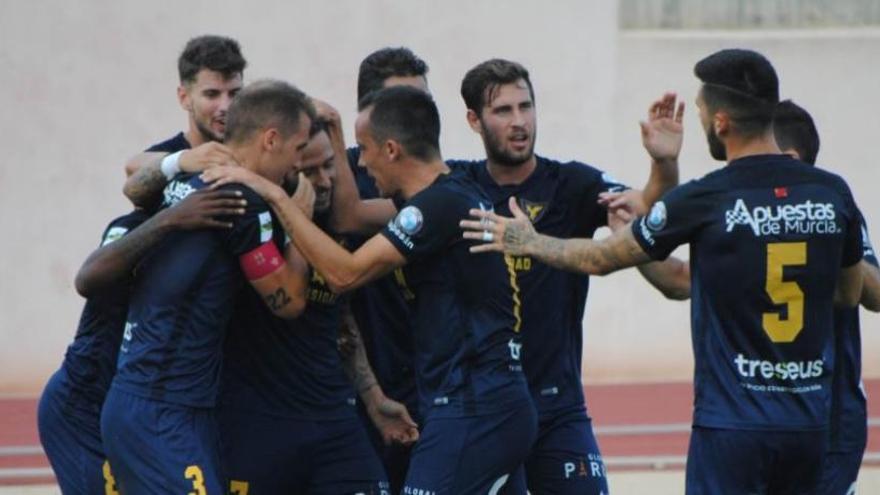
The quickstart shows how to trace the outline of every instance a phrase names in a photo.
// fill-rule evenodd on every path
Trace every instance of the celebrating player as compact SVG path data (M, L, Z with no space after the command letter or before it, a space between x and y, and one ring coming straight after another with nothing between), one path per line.
M852 307L860 300L862 283L859 215L845 181L834 175L803 164L780 152L772 133L773 112L778 102L778 81L772 65L760 54L745 50L723 50L701 60L694 71L703 84L696 101L713 158L729 161L726 167L668 192L649 214L603 240L560 239L536 233L525 214L511 201L515 220L476 210L471 212L478 219L462 221L466 238L485 240L473 251L503 251L516 255L531 255L561 269L600 274L666 257L678 244L691 243L696 400L687 471L687 493L801 493L810 490L821 469L829 410L830 375L824 371L833 364L830 348L834 302Z
M288 318L297 316L305 306L305 282L295 267L298 260L282 257L283 239L273 234L273 219L269 206L247 188L239 188L248 206L228 232L196 231L173 235L145 258L133 293L121 346L118 368L102 411L101 426L105 447L121 490L129 494L154 493L223 493L226 489L221 481L216 430L213 410L218 387L222 344L226 325L243 278L247 279L275 315ZM284 82L264 81L245 87L230 107L226 125L226 143L245 167L277 185L298 164L307 142L314 111L304 93ZM205 185L195 176L179 176L165 189L166 204L172 204Z
M415 345L418 389L424 425L413 454L405 486L405 493L481 493L502 488L515 468L523 461L534 438L536 419L519 362L519 332L521 313L516 279L500 255L480 258L468 255L469 242L461 241L456 216L470 208L489 207L488 199L476 184L459 175L451 174L441 157L439 147L440 122L436 106L427 93L410 87L391 87L367 96L361 103L355 131L361 151L361 162L373 177L382 196L401 198L406 202L393 222L351 254L317 228L286 196L281 188L234 167L216 167L203 173L208 179L243 180L268 199L302 255L322 274L329 287L336 292L349 291L404 265L417 300Z

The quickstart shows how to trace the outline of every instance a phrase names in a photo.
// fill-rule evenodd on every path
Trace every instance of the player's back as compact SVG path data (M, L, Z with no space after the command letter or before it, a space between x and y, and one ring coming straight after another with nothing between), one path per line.
M691 242L692 304L692 335L695 357L695 425L708 427L743 429L806 430L827 428L833 364L831 346L834 290L841 268L857 262L862 252L852 250L858 214L846 183L835 175L805 165L783 155L755 155L732 161L728 166L670 192L637 227L647 250L669 250L679 243Z

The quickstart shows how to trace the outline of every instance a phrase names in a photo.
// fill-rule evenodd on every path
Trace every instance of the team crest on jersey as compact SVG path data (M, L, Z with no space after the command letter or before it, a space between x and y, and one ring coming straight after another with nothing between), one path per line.
M163 206L167 207L173 205L186 198L190 194L196 191L196 189L186 182L173 181L167 185L163 192L164 199L163 200Z
M533 224L537 223L545 214L548 208L546 203L533 202L520 198L519 203L520 208L525 212Z
M661 230L665 227L667 220L667 210L664 201L657 201L651 209L647 217L646 222L647 227L656 232Z
M266 211L258 214L258 218L260 226L260 242L264 243L272 239L273 229L272 219L270 212Z
M745 226L751 229L755 236L787 234L837 234L842 232L835 221L836 217L835 206L831 203L815 203L809 200L796 204L748 207L743 199L739 198L735 203L733 208L725 212L726 231L730 232L738 226Z
M102 241L101 246L107 245L123 237L128 231L128 229L124 227L117 227L119 226L110 228Z

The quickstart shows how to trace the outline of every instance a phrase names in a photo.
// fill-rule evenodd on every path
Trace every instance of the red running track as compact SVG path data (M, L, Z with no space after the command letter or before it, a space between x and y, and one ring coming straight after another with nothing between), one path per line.
M693 397L692 385L683 383L660 383L654 384L594 385L585 387L589 409L604 457L626 460L635 456L682 456L686 454L689 435L686 426L690 423ZM36 423L36 398L17 399L0 399L0 454L6 447L39 446ZM20 455L0 455L0 474L11 468L47 468L49 463L41 453ZM875 425L869 432L868 452L880 453L880 425ZM6 479L0 476L0 485L23 484L52 480L44 476L26 478ZM880 380L868 380L865 384L869 397L880 397ZM869 405L869 418L880 418L880 402L872 401ZM639 427L659 426L667 433L638 432ZM616 469L611 462L610 469Z

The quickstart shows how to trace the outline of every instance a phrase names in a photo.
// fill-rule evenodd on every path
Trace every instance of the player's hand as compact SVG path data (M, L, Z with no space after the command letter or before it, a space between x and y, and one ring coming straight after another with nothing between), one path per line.
M418 426L412 419L404 405L386 397L378 386L374 386L366 393L365 404L367 412L374 424L381 434L385 444L398 443L404 445L409 445L417 441L419 437Z
M478 244L470 247L470 252L474 253L495 251L516 255L524 255L531 254L530 249L537 240L538 235L526 214L519 207L514 196L509 201L509 206L514 218L500 216L491 211L474 209L468 212L475 220L462 220L459 225L464 229L463 238L472 240L481 241L485 244Z
M182 171L192 173L201 171L216 166L240 166L230 149L226 146L217 142L207 142L189 150L184 151L180 156L178 163Z
M162 212L165 222L174 229L185 230L192 230L206 228L232 228L232 223L227 218L244 214L247 201L243 199L240 191L214 191L202 189L193 193L173 206ZM219 220L223 218L228 220Z
M682 122L684 110L684 102L679 102L676 106L677 94L669 92L650 106L648 113L648 122L640 121L642 141L644 147L653 160L663 164L676 162L681 151L683 136L683 127Z
M604 192L599 194L598 204L610 210L615 209L626 209L631 215L643 215L647 213L649 209L644 200L642 191L637 189L631 189L619 192Z
M315 191L311 181L306 178L303 172L299 172L298 175L297 187L291 198L298 208L310 219L313 217L314 209L314 204L316 197Z
M331 135L337 132L342 132L341 116L337 109L325 101L315 98L310 98L316 112L316 118L326 124Z
M251 189L260 196L268 201L279 193L286 197L286 195L280 187L261 176L243 167L237 167L224 166L209 168L201 173L200 177L202 181L210 185L210 189L216 189L227 184L238 183L246 186Z

